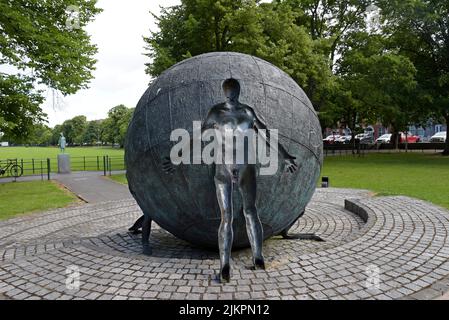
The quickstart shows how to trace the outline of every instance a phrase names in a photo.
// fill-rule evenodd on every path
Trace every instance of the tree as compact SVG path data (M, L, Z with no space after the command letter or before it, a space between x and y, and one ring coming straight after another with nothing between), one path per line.
M357 32L365 29L367 9L372 5L373 0L288 0L286 1L291 7L304 12L296 20L297 25L306 27L311 37L315 40L322 39L326 40L326 51L329 56L331 70L337 57L340 52L341 47L346 40L346 37L353 32ZM276 0L279 3L284 1Z
M390 36L391 44L412 61L417 71L418 90L425 101L420 107L420 113L432 116L435 120L443 119L449 127L449 4L447 0L379 0L377 4L381 7L384 24L383 32ZM443 154L449 156L449 139L446 139L446 145Z
M34 123L43 121L46 116L42 111L39 105L43 102L43 98L40 93L33 89L32 83L28 77L0 74L0 131L11 138L19 138L28 136L31 132Z
M132 118L135 108L131 108L126 110L126 112L123 116L118 122L119 130L118 141L120 145L121 148L123 148L129 124Z
M34 126L32 132L26 141L28 144L35 145L43 145L47 146L51 144L52 136L52 130L47 126L43 124L39 124Z
M316 107L322 105L333 85L333 77L329 67L329 61L324 52L321 41L315 41L307 33L304 27L295 24L299 12L292 9L290 5L284 2L264 3L254 0L182 0L180 5L163 9L161 15L157 19L160 31L150 33L150 37L144 39L148 45L148 55L152 60L147 66L147 72L153 76L157 76L163 71L174 64L186 58L208 52L219 51L234 51L254 55L273 63L293 77L309 96Z
M56 125L52 130L51 143L49 144L54 145L58 145L61 132L62 133L63 133L63 129L62 125Z
M101 141L101 120L92 120L94 121L89 121L85 130L84 131L82 140L84 144L85 143L90 144L90 145L95 144Z
M85 130L87 126L87 121L85 116L77 116L73 118L65 121L64 122L61 127L63 133L66 138L67 144L83 144L83 135Z
M97 50L96 46L90 43L90 37L83 29L101 10L95 7L96 0L10 0L0 2L0 65L6 65L13 66L18 71L14 74L0 76L1 99L0 104L0 130L12 136L24 137L30 133L30 127L46 118L39 105L44 101L41 92L33 89L38 83L59 91L64 95L72 94L86 87L92 77L92 72L96 61L93 57ZM70 8L79 8L79 14L76 18L79 25L74 28L69 27L73 12ZM23 73L30 74L24 77Z
M353 33L345 45L344 52L338 63L339 67L337 71L340 81L340 90L337 95L337 109L340 113L344 121L352 130L359 124L380 120L386 126L390 126L394 135L392 142L397 146L396 138L399 131L404 130L414 121L418 121L416 117L416 83L415 78L416 70L410 60L394 50L387 50L386 39L381 35L360 32Z
M108 118L103 121L101 125L102 129L103 142L109 142L113 144L119 144L120 147L123 148L126 134L128 126L132 116L134 109L130 109L123 105L119 105L109 110L108 114Z
M338 75L344 83L342 87L344 92L348 92L352 98L357 99L353 109L350 104L346 107L353 110L353 114L357 113L362 121L366 119L373 121L380 120L384 126L390 126L395 137L399 131L406 130L414 119L416 88L415 74L416 70L410 60L394 50L387 50L387 41L382 35L361 32L353 34L347 43L342 56L339 62ZM392 143L396 143L396 139L392 139Z

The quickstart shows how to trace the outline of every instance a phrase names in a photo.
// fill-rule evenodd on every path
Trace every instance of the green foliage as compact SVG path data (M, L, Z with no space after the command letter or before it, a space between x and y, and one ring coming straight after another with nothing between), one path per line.
M415 98L413 98L416 85L415 76L416 70L409 59L392 51L385 50L385 40L382 35L369 34L364 32L353 33L346 43L342 51L342 55L338 62L339 89L336 94L334 113L339 114L344 123L353 130L358 125L380 121L385 126L391 126L396 131L404 129L413 122Z
M335 57L339 54L346 40L346 37L352 33L365 29L366 25L366 9L374 2L371 0L286 0L284 1L278 0L274 2L284 2L301 13L296 20L296 24L306 28L312 39L323 39L326 46L326 53L329 55L331 64L335 63Z
M77 116L69 120L65 120L61 127L63 133L65 137L68 144L77 144L79 145L83 143L83 139L84 133L87 127L87 121L85 116Z
M96 0L9 0L0 2L0 65L8 65L13 66L19 70L17 75L1 75L0 80L1 91L0 112L0 130L12 137L25 138L30 132L30 127L46 118L39 106L43 100L41 93L32 89L37 83L59 91L65 95L74 93L81 89L86 88L89 81L92 77L92 72L96 61L93 57L97 51L96 46L90 43L90 37L83 29L101 10L95 7ZM66 24L70 16L68 9L69 5L79 7L79 28L68 28ZM20 74L25 73L33 75L26 77Z
M391 46L396 48L411 60L417 70L418 91L422 101L420 113L429 115L438 120L443 118L449 125L449 7L448 0L396 0L392 1L380 0L378 2L384 17L384 33L390 37ZM448 138L445 153L449 155L449 140Z
M118 144L123 147L128 126L135 108L128 108L123 105L119 105L109 110L108 114L108 118L103 121L101 125L103 133L103 141L112 143L113 144Z
M82 135L82 142L91 145L101 142L102 129L101 126L102 121L100 120L95 120L91 121L88 121L87 126Z
M30 144L35 145L45 145L47 146L51 144L52 137L53 133L51 129L47 126L43 124L38 124L33 127L33 130L31 135L31 139L28 140Z
M273 63L293 77L305 90L315 105L319 106L325 99L333 84L333 78L329 65L329 61L323 48L322 40L313 40L307 33L304 27L299 26L295 23L300 13L291 6L283 2L265 3L260 4L254 0L183 0L180 5L163 9L158 21L159 31L151 33L150 37L146 38L148 45L148 56L153 60L148 65L147 72L153 76L157 76L163 71L175 63L188 57L214 51L235 51L254 55Z
M39 105L43 102L43 98L39 92L33 89L33 85L32 81L29 77L21 76L9 76L0 73L0 132L4 133L7 139L16 137L20 138L29 135L33 125L37 122L43 121L46 116L42 111Z

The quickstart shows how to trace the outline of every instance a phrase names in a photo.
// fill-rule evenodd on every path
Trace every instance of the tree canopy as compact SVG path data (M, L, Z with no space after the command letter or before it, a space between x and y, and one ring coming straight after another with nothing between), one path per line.
M151 33L145 40L148 45L148 55L153 61L147 65L147 72L152 76L157 76L163 71L172 65L188 57L212 51L234 51L254 55L273 63L286 72L301 85L316 106L323 104L326 98L326 93L332 89L334 79L329 66L330 62L321 39L315 40L309 35L305 26L298 25L296 21L300 16L301 12L293 8L289 3L282 1L276 1L272 3L261 3L255 0L182 0L180 5L162 9L161 15L157 18L159 30Z
M90 43L90 36L82 29L102 10L95 7L96 0L9 0L0 2L0 65L6 65L17 71L10 74L0 74L0 131L11 136L20 136L25 137L31 132L30 127L35 124L47 119L40 106L43 100L42 92L35 89L39 84L58 91L65 95L76 93L80 89L86 88L92 77L92 72L96 61L93 57L97 50L96 46ZM80 12L74 17L74 10L67 10L74 7ZM72 26L69 22L76 18L76 26Z
M379 0L378 4L382 10L384 26L383 31L389 38L391 46L397 49L401 55L408 57L417 70L416 78L418 85L417 89L422 102L419 109L420 114L432 117L436 120L444 119L447 125L449 124L449 2L445 0ZM445 154L449 155L449 139L446 140Z

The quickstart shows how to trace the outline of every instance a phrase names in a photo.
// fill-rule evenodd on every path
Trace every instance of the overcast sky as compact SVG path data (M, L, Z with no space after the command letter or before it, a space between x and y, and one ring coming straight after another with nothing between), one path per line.
M51 127L77 115L85 115L90 120L105 118L108 110L120 103L134 108L147 87L150 77L146 75L144 63L149 62L149 58L143 55L145 44L141 36L149 36L149 29L156 30L155 19L150 15L149 11L159 15L161 5L165 7L180 3L180 0L130 0L126 1L112 0L99 0L97 6L104 10L87 29L98 49L96 69L93 74L94 78L91 82L88 89L80 91L75 95L53 99L53 91L47 90L47 99L43 107L48 116L49 123Z

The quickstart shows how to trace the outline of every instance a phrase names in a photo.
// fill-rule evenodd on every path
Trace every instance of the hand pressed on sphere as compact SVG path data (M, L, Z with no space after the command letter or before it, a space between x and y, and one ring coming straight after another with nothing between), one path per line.
M296 158L292 156L290 158L286 159L285 158L285 163L286 171L291 172L289 173L294 173L298 168L298 166L295 161Z
M162 165L163 171L167 174L173 174L175 170L174 166L169 157L165 157L164 159L163 157Z

